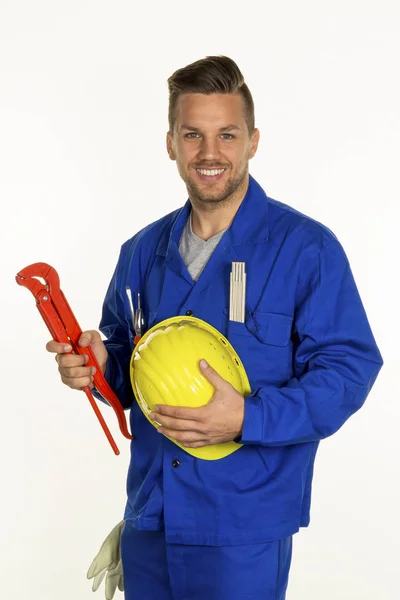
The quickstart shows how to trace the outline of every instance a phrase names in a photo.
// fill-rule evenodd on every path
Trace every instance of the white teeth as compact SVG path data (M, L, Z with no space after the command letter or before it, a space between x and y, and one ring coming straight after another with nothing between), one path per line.
M213 176L218 175L223 173L225 169L217 169L219 170L214 169L212 170L196 169L200 174L208 176Z

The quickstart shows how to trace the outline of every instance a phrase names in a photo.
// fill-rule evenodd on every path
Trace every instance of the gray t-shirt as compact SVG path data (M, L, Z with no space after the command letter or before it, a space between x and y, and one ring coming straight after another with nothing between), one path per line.
M211 255L221 239L227 228L219 232L207 240L204 240L200 238L193 233L191 221L192 217L192 212L190 212L180 239L179 246L179 250L183 260L193 280L196 281L207 263Z

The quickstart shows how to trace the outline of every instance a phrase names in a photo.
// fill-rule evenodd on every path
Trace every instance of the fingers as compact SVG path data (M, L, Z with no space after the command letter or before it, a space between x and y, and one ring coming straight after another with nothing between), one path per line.
M200 359L199 366L202 373L207 379L216 389L223 388L227 383L204 359Z
M96 574L94 577L93 581L92 590L94 593L99 588L103 580L107 573L107 568L104 568L101 572ZM88 574L88 579L92 578L91 577L90 578Z
M78 343L82 347L86 347L90 346L90 344L101 341L101 336L99 332L95 330L89 330L82 333ZM58 342L54 340L50 340L46 345L46 351L53 353L63 353L72 351L71 345L63 343Z
M71 345L60 343L53 340L50 340L46 345L46 350L51 353L61 353L70 352L73 350L72 349Z
M59 367L59 371L62 377L67 380L72 379L87 378L93 376L97 370L93 367L73 367L67 368Z
M72 349L71 345L51 340L46 344L46 350L51 353L55 353L55 359L58 364L58 368L62 382L71 388L80 390L88 385L92 390L94 386L94 376L97 368L85 366L89 359L87 354L71 354ZM100 333L95 330L89 330L82 333L78 344L83 348L91 346L97 360L100 358L100 366L104 374L107 352L101 339Z
M63 367L65 366L59 366L59 370L61 377L63 383L73 389L81 389L86 386L93 387L94 379L94 375L97 370L93 367L77 366ZM64 361L67 357L61 355L60 361ZM72 356L69 358L78 358L78 356ZM79 358L84 359L80 355Z
M177 419L191 420L196 421L201 421L208 415L207 405L199 407L184 407L180 406L160 405L155 405L155 410L153 419L158 420L158 415L163 415Z
M56 354L55 359L59 366L66 368L81 366L85 365L88 360L88 356L85 354L81 355L75 354Z
M151 412L149 417L161 424L157 429L158 433L162 434L171 439L188 448L198 448L209 445L213 443L211 433L207 424L207 415L208 405L199 408L173 407L165 405L157 405L158 412ZM178 414L181 416L185 414L196 417L195 419L175 418ZM160 413L162 408L164 414Z
M200 433L192 431L186 431L184 432L164 427L156 429L159 433L180 443L183 447L196 448L201 447L206 445L210 445L210 440L204 437L204 433Z
M71 378L61 375L61 379L63 383L72 389L77 390L81 390L86 387L93 389L94 387L94 380L93 376L88 376Z
M85 365L88 360L88 356L86 355L56 353L55 359L58 364L58 370L61 376L62 382L72 389L81 389L84 387L88 386L92 389L94 386L94 376L96 372L95 367L86 367ZM58 348L59 344L55 341L54 344L51 348L55 347ZM48 345L52 344L50 341Z
M179 431L193 431L201 433L201 429L198 422L191 420L181 419L177 419L173 417L166 416L159 413L150 413L150 418L164 426L168 428L173 429Z
M79 340L79 345L82 347L88 347L90 344L101 341L101 337L99 332L95 330L89 330L84 332L83 332Z

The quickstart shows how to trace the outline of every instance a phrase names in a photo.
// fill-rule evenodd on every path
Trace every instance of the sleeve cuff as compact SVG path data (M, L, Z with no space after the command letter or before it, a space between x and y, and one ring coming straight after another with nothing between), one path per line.
M240 443L245 444L258 444L262 443L264 418L263 402L256 392L247 397L245 400L244 419L242 432L240 440Z

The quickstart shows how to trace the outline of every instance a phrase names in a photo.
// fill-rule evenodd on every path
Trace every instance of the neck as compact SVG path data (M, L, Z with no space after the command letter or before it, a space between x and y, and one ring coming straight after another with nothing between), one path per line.
M247 174L236 190L228 197L218 202L205 202L195 198L189 197L192 207L192 230L195 235L202 239L207 240L222 230L229 227L246 194L249 183L249 175Z

